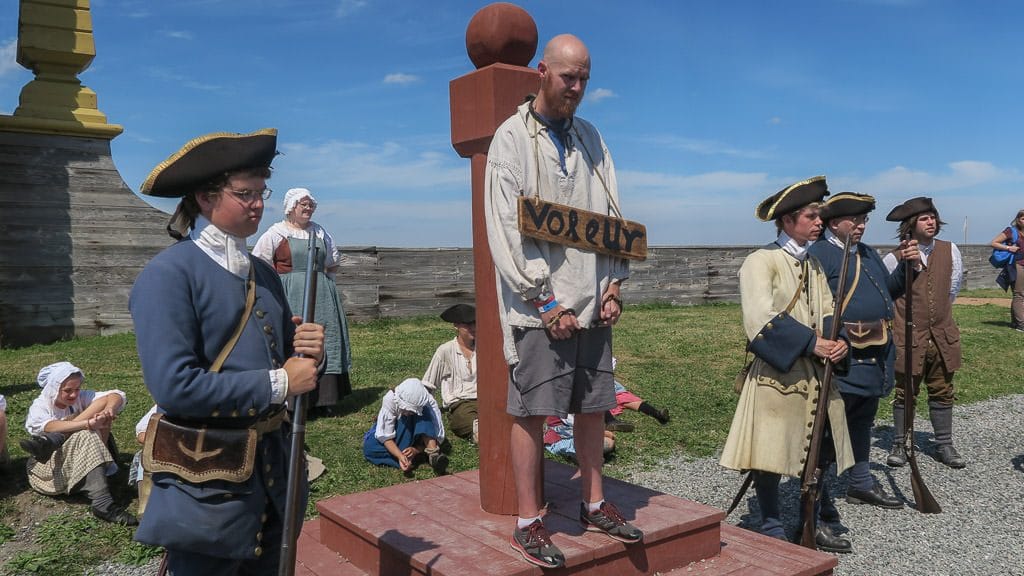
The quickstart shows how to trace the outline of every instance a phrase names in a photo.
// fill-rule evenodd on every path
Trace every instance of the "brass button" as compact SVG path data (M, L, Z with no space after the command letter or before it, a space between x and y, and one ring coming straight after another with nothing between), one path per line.
M769 321L766 325L766 329L770 330L773 329L773 324L770 322Z
M264 318L265 314L265 312L261 310L256 310L256 312L255 313L257 317L261 319Z
M808 434L806 438L808 439L806 440L811 440L813 435L809 434Z
M263 533L261 532L257 532L256 537L257 541L262 541L263 537Z
M804 464L806 460L806 458L801 458L800 461L801 464Z
M807 426L808 428L812 428L813 426L813 422L808 422Z
M812 409L810 413L812 416L816 415L817 411L816 408L814 409Z
M236 418L240 415L239 414L238 410L233 410L231 413L231 417Z
M759 333L760 334L757 334L755 338L758 339L763 339L764 337L764 335Z
M223 496L224 499L227 500L232 498L234 496L230 493L225 493Z
M273 333L273 329L271 325L267 324L268 325L265 325L263 329L266 334L271 334Z
M214 410L211 414L212 417L216 418L220 416L220 411L218 410Z
M276 341L271 341L271 342L269 346L271 350L276 350L277 346Z
M248 413L249 417L254 416L258 413L257 412L255 408L250 408L247 413Z
M266 522L268 519L268 515L265 513L264 512L261 516L261 523L266 523Z
M269 487L273 487L275 483L275 482L274 478L270 478L269 480L268 478L267 485Z
M264 468L265 472L269 473L272 469L272 467L270 464L266 464Z
M263 552L263 550L261 546L256 546L254 550L254 553L257 558L261 556Z

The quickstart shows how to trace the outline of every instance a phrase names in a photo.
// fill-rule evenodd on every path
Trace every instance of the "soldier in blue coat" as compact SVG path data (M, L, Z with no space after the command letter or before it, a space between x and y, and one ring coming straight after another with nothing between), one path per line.
M276 130L269 129L246 135L217 133L194 139L156 168L144 182L141 192L156 196L183 198L167 229L178 241L153 258L139 275L129 298L144 380L165 421L175 424L179 436L166 443L171 456L161 455L175 471L153 472L151 495L135 539L167 548L169 572L177 576L255 574L277 574L287 486L289 440L283 417L286 398L314 389L323 345L323 327L302 323L292 314L276 271L247 252L246 238L256 232L270 189L265 186L276 149ZM163 431L151 423L147 436L147 452L157 453ZM299 508L304 511L307 487L303 470ZM230 457L244 455L237 465ZM215 468L219 479L208 479Z
M904 506L901 500L887 494L869 471L869 457L872 428L880 399L890 394L894 386L895 347L892 334L893 300L905 291L905 267L908 261L920 262L915 241L900 245L904 258L891 274L875 249L861 242L871 211L876 207L874 198L865 194L845 192L832 196L823 207L822 216L826 223L826 231L809 249L810 254L820 261L834 294L837 290L843 257L844 242L850 238L850 253L842 318L850 344L849 369L834 375L843 399L854 461L848 473L847 503L867 504L895 510ZM822 521L838 521L838 514L830 498L823 496ZM826 493L828 488L823 485L822 492Z

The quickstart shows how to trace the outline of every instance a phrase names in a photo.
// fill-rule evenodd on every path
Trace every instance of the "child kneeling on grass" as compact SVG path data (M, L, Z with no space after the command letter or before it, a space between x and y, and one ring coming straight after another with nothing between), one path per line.
M429 464L436 474L441 475L446 472L448 457L439 449L445 438L445 433L438 404L420 380L415 378L409 378L385 394L376 422L364 436L363 450L365 459L374 464L396 467L409 475L425 453Z

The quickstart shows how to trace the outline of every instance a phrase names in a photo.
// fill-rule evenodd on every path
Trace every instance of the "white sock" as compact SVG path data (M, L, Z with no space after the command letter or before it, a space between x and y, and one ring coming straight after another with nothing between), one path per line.
M603 503L604 503L604 499L603 499L595 503L585 503L586 507L587 507L588 513L593 513L598 511Z
M536 517L526 518L519 517L517 520L517 528L521 530L526 528L534 522L539 520L542 518L539 516Z

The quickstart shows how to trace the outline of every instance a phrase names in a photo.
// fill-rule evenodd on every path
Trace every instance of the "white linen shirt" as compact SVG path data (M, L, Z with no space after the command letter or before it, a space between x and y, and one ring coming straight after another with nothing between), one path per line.
M433 392L439 387L441 391L442 407L446 408L460 400L477 400L477 358L475 351L470 360L463 355L457 337L438 346L422 379L423 384Z
M596 128L584 120L575 117L565 152L565 167L563 171L559 153L545 127L530 115L529 104L525 103L497 129L489 149L485 177L485 214L488 240L497 275L499 311L504 338L504 352L509 365L518 363L511 327L543 328L540 315L531 300L544 293L552 293L563 307L573 309L582 328L590 328L600 321L601 298L610 283L628 278L629 268L625 259L580 250L576 248L522 236L518 227L518 197L524 195L593 212L621 217L617 212L618 194L614 168L610 153Z
M384 397L378 414L374 437L383 444L387 440L393 440L396 435L396 424L401 412L394 390L389 390ZM432 410L434 420L437 426L437 435L436 439L439 443L444 441L445 433L439 407L435 399L427 394L428 404L422 408Z
M113 390L98 392L91 390L81 390L75 402L66 408L59 408L41 394L34 400L27 415L25 427L30 435L39 435L43 433L46 424L55 420L63 420L82 412L97 399L114 393L121 397L122 402L118 414L122 411L127 402L125 392L118 390Z
M963 266L961 253L955 243L950 242L951 256L952 262L950 291L949 297L951 302L955 301L961 288L963 279ZM918 244L921 257L921 265L927 268L927 262L935 247L934 239L928 244ZM894 253L890 252L884 256L883 262L891 274L898 265L898 261Z

